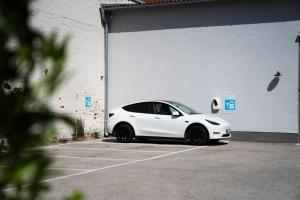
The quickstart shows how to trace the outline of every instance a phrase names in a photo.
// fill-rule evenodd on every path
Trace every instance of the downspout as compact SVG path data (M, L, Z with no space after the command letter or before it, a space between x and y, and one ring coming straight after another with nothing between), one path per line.
M104 52L105 72L104 79L105 83L104 99L104 137L108 137L107 127L108 111L108 23L107 14L104 9L100 7L99 9L101 18L102 25L104 28L104 39L105 43L104 48Z
M300 32L299 32L296 39L296 43L298 43L298 145L300 145Z
M144 3L144 1L142 0L130 0L135 3L140 4Z

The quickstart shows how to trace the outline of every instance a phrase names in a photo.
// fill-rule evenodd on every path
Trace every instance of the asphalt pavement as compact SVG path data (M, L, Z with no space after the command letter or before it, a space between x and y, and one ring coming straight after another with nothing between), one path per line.
M294 144L276 143L262 143L229 141L203 146L194 146L186 145L178 141L163 141L138 142L127 144L118 143L113 139L107 139L48 146L44 147L55 161L49 169L51 174L45 181L51 185L51 192L47 195L47 199L61 199L75 190L81 190L85 195L86 199L93 200L109 199L114 200L154 200L175 200L199 199L212 200L270 200L300 200L300 147Z

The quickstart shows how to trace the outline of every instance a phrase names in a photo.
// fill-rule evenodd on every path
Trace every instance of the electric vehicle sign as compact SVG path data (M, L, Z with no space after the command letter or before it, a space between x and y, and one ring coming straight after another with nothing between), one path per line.
M236 109L236 100L234 99L225 99L225 111L235 111Z
M90 109L91 105L91 97L90 96L86 96L85 99L85 105L86 109Z

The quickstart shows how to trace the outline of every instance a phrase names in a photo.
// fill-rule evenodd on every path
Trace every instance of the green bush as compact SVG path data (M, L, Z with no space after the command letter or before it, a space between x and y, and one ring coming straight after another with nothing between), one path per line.
M73 127L75 122L69 117L53 112L41 97L40 91L43 90L47 96L53 94L65 77L64 69L66 58L67 39L59 40L55 33L45 36L31 26L31 4L32 0L0 0L0 138L6 138L9 148L7 152L0 155L0 166L7 166L0 169L0 200L39 200L44 198L44 192L49 189L48 183L44 182L48 174L48 168L52 160L46 154L45 150L36 148L44 143L46 136L56 135L55 123L59 121L66 123ZM43 78L38 82L33 82L33 74L39 74ZM68 199L81 199L82 195L76 193ZM12 188L8 192L6 188Z
M81 118L79 119L75 119L75 124L73 130L73 135L72 133L73 140L83 139L85 137L84 122Z

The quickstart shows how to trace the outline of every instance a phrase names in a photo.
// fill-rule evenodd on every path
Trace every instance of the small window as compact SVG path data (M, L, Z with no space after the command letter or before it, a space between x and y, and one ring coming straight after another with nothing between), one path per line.
M143 113L152 114L154 113L153 104L149 102L142 102L144 103L139 103L128 105L123 107L123 109L130 112Z

